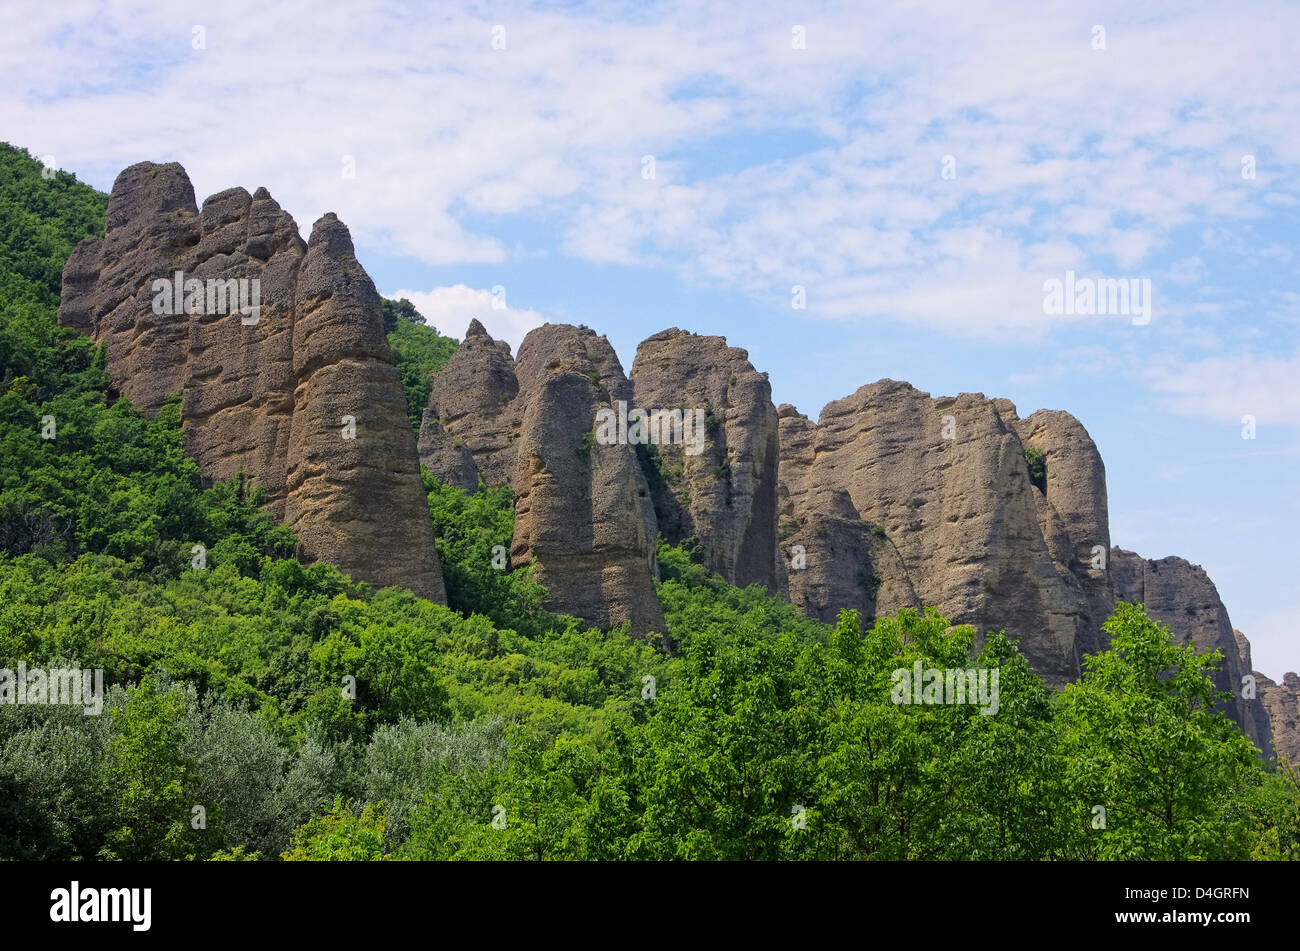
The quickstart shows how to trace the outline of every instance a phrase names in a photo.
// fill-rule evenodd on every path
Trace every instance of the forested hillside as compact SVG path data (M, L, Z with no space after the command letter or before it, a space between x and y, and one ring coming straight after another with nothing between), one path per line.
M0 150L0 668L102 667L106 696L100 716L75 707L0 703L0 858L7 859L971 859L1300 858L1300 790L1293 770L1265 765L1236 726L1216 711L1211 671L1222 657L1179 646L1137 607L1122 604L1107 624L1112 648L1089 659L1082 681L1051 692L1007 637L950 624L934 611L905 610L864 630L853 611L829 625L810 620L757 585L738 590L705 569L698 545L660 546L658 586L668 637L640 638L547 613L529 570L499 567L513 535L514 499L506 488L468 493L424 475L450 607L430 603L396 587L375 591L326 564L299 564L292 533L259 509L260 493L239 477L207 488L183 449L179 400L147 419L111 391L95 346L55 323L61 267L78 239L102 233L105 197L63 172L49 179L23 150ZM386 303L389 332L416 427L435 371L456 349L402 302ZM979 668L999 674L996 715L971 704L897 703L895 670Z

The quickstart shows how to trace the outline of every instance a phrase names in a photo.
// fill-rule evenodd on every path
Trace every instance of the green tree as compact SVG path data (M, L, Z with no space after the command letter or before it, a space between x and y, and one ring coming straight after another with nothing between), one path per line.
M387 338L395 356L396 365L407 403L409 421L418 433L432 387L432 377L451 357L458 345L455 339L441 335L435 328L427 324L411 302L404 298L398 301L383 298L381 302Z
M339 799L328 813L312 818L294 832L290 847L280 857L286 861L376 861L388 859L389 855L385 850L386 813L381 805L366 805L357 816Z
M1147 617L1140 606L1122 602L1103 627L1110 638L1110 649L1085 658L1083 680L1065 687L1058 717L1074 814L1081 825L1095 816L1094 806L1105 807L1105 828L1092 829L1092 855L1107 859L1228 859L1248 857L1248 831L1229 805L1257 781L1259 769L1253 744L1215 706L1228 698L1216 693L1212 677L1222 659L1221 652L1198 653L1194 645L1178 646L1167 627Z
M506 558L512 544L514 524L514 494L508 487L488 488L482 485L476 493L468 493L443 483L422 467L422 471L450 606L467 614L478 612L502 626L535 635L557 629L557 619L543 610L544 589L533 581L531 568L511 569Z
M179 753L183 739L184 697L179 690L160 689L154 678L146 678L139 686L128 691L128 702L110 711L118 733L110 743L109 761L116 792L116 811L120 825L109 834L102 856L130 860L183 858L194 853L196 839L189 834L193 800L184 789L193 764Z

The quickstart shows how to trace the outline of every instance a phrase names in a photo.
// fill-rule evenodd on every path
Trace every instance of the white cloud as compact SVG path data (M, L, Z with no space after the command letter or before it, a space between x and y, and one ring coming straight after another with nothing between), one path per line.
M1216 356L1197 361L1165 360L1146 368L1139 374L1158 396L1164 408L1180 414L1240 425L1243 416L1254 415L1258 429L1270 426L1293 428L1300 424L1300 354L1287 357L1272 357L1248 355Z
M1038 340L1072 322L1042 316L1042 283L1066 270L1117 277L1168 275L1156 288L1158 322L1210 305L1198 259L1180 250L1174 267L1152 261L1192 222L1237 259L1285 265L1286 243L1245 240L1240 222L1278 214L1297 198L1300 94L1291 77L1300 11L1290 4L1261 4L1256 17L1157 3L1135 21L1122 0L1104 0L1082 21L1065 2L1046 2L1008 17L997 3L929 0L895 7L816 2L799 11L808 49L791 50L791 16L782 5L720 0L664 4L651 17L634 5L542 10L517 3L434 13L385 0L265 3L232 0L226 5L19 1L0 40L0 125L11 140L106 181L123 166L145 158L185 163L200 198L233 184L266 185L305 230L327 209L338 212L363 250L440 265L502 263L541 251L605 264L666 267L699 284L740 291L759 301L789 300L791 284L806 286L809 316L848 321L899 321L962 337L986 335ZM1152 377L1179 406L1220 402L1156 372ZM511 215L542 223L522 244L501 223ZM1090 47L1093 22L1107 23L1107 50ZM1257 180L1240 179L1240 156L1257 158ZM1179 325L1181 344L1204 340L1204 329ZM442 295L438 301L459 316L474 304ZM957 179L941 179L940 159L955 156ZM491 49L491 28L506 28L506 50ZM656 179L641 178L644 154L656 156ZM194 24L205 26L206 50L191 48ZM356 178L342 177L343 156L355 159ZM529 323L510 319L506 337Z
M808 49L791 50L791 18L785 7L724 0L663 5L650 17L635 6L547 11L509 3L467 13L426 13L384 0L309 2L150 5L72 0L54 6L33 0L13 8L0 43L0 123L12 139L75 169L104 176L143 158L183 161L201 197L236 183L267 186L304 227L326 210L337 211L362 246L435 264L501 262L514 253L495 236L494 217L522 213L552 224L566 252L594 261L671 266L689 278L765 297L796 282L809 286L810 315L914 321L962 334L1030 326L1020 298L1044 279L1033 263L1040 245L1078 245L1067 266L1137 268L1190 221L1212 228L1296 202L1297 171L1283 160L1300 153L1300 92L1291 81L1300 10L1289 4L1262 4L1253 16L1157 4L1136 22L1120 0L1099 4L1084 23L1065 3L1045 3L1008 18L997 3L925 2L889 7L817 2L800 11ZM755 137L755 157L727 170L709 166L707 146L716 136ZM768 136L821 137L817 151L764 154ZM1241 182L1238 157L1248 152L1258 157L1259 179ZM1106 51L1090 49L1092 22L1108 23ZM957 157L958 178L943 182L938 163L944 153ZM641 179L643 154L657 156L657 180ZM491 26L506 27L506 50L491 49ZM191 48L193 24L206 29L206 50ZM356 179L342 178L343 155L356 159Z
M490 335L496 339L507 341L515 353L528 331L546 322L545 318L535 310L510 307L508 294L504 297L507 307L493 307L499 301L490 290L476 289L460 284L436 287L428 291L403 289L383 294L390 299L409 299L430 324L442 334L462 340L472 318L478 318Z

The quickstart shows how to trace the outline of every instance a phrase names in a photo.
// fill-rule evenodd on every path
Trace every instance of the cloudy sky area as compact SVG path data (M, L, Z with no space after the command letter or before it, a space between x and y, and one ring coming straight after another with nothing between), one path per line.
M11 1L0 45L0 135L107 191L120 168L143 159L184 163L201 198L234 184L267 187L305 231L327 210L350 225L360 257L383 293L410 297L440 331L460 336L472 315L514 346L541 321L584 323L609 336L629 370L638 341L670 325L726 336L771 376L774 397L816 417L824 403L886 376L939 395L971 391L1012 398L1023 416L1041 407L1068 409L1088 427L1107 464L1113 542L1153 558L1177 553L1208 570L1264 673L1300 668L1297 536L1300 532L1300 288L1295 280L1300 242L1300 5L1280 3L983 2L586 4L448 6L398 2L174 3ZM1045 316L1043 283L1069 269L1082 276L1150 279L1154 312L1145 326L1122 317ZM793 285L806 287L806 310L792 308ZM1256 417L1256 439L1241 438L1245 414ZM491 308L493 286L504 287L506 310Z

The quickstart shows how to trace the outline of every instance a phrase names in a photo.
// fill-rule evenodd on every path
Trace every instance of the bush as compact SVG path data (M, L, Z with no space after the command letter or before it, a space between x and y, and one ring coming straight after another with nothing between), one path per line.
M1046 480L1046 461L1044 453L1037 448L1029 447L1024 450L1025 457L1031 483L1045 494L1047 487Z

